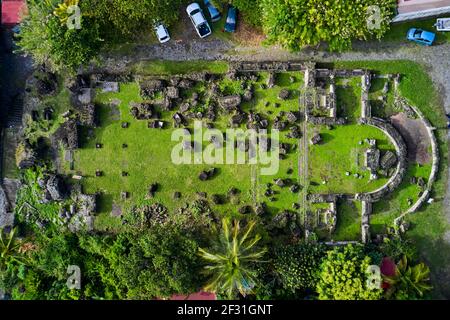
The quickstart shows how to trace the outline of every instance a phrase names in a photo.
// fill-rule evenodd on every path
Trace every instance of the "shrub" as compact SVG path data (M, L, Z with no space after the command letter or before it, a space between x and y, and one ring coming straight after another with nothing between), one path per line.
M321 300L375 300L380 298L382 293L381 289L371 289L367 287L368 274L367 270L371 263L370 257L364 255L363 248L360 246L348 245L343 247L337 247L327 253L327 257L324 260L321 266L320 279L317 285L317 291Z
M352 1L344 0L325 1L319 0L260 0L263 16L263 29L268 34L268 43L278 43L291 50L299 50L303 47L317 45L324 41L328 43L330 51L340 51L350 48L352 41L356 39L363 40L373 37L380 39L389 28L391 18L396 7L397 0L381 0L376 3L380 11L380 22L379 27L372 28L368 19L371 15L367 8L375 3L371 0L356 0Z
M324 247L322 245L301 243L291 245L278 247L274 253L274 258L273 262L275 271L278 276L279 277L284 288L293 292L300 290L304 291L310 289L315 289L319 276L319 270L321 261L325 253Z
M242 15L244 20L249 24L253 26L257 26L258 27L262 25L262 13L260 4L260 0L233 0L232 3L240 12Z

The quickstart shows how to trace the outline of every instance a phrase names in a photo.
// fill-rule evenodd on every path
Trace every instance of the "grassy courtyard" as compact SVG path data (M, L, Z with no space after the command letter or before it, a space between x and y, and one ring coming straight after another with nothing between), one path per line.
M90 193L101 192L101 211L106 219L112 209L113 204L127 209L132 205L157 202L163 203L170 209L174 209L197 198L196 192L206 192L210 194L224 194L233 187L239 188L241 192L233 204L228 203L218 208L221 212L235 213L235 206L241 204L251 204L251 178L249 165L214 165L218 170L217 177L205 182L199 181L198 176L201 171L209 169L210 165L172 165L171 150L179 142L171 140L171 130L148 129L146 121L139 121L134 119L129 112L129 102L139 102L139 86L135 83L121 85L121 92L117 94L99 94L96 99L100 106L100 126L76 154L75 163L75 172L87 177L83 182L86 192ZM148 188L153 183L158 183L160 188L153 199L147 199ZM108 103L113 98L122 101L115 111ZM121 191L130 192L130 197L125 200L121 199ZM176 191L181 192L181 198L175 202L172 195ZM130 126L126 130L120 126L123 121L129 122ZM104 171L102 177L95 177L96 170ZM94 148L98 142L104 146L100 149ZM122 177L122 171L128 172L128 176ZM123 148L122 144L127 144L127 148Z
M394 150L393 146L383 132L376 128L352 124L337 126L331 130L324 127L312 129L311 131L316 130L322 136L322 143L309 147L309 161L310 193L350 193L350 194L373 191L386 183L388 178L380 176L380 178L375 180L369 180L370 172L364 169L364 153L369 146L364 139L376 139L379 150ZM345 175L348 171L349 175Z
M190 164L176 165L172 163L171 154L173 149L180 141L171 141L172 129L148 129L148 122L134 119L129 110L130 103L144 101L140 96L138 83L120 84L120 93L97 93L96 97L97 113L99 124L96 129L83 129L82 147L75 152L74 170L69 172L84 176L82 183L86 193L99 193L100 212L96 222L98 229L113 229L119 227L119 220L111 216L110 212L119 210L125 212L135 205L162 202L171 212L201 197L197 193L206 193L209 201L212 195L218 195L223 199L227 199L223 204L214 206L214 210L225 215L237 215L237 208L246 205L253 205L264 200L264 189L267 183L273 183L274 178L288 178L294 183L298 182L297 152L289 153L285 159L281 160L277 175L260 175L263 165L235 164ZM299 72L294 75L288 73L277 76L277 85L272 89L262 89L259 84L267 82L268 73L260 73L258 82L254 84L255 89L253 101L242 103L242 110L248 112L252 110L269 119L273 119L273 114L298 110L299 88L302 84L302 76ZM281 209L291 209L291 204L298 201L298 194L290 192L286 189L276 191L277 195L268 206L269 212L276 213ZM227 94L243 94L239 82L224 79L220 84L220 90ZM201 83L192 88L181 92L182 96L189 99L194 91L203 96L207 88ZM214 123L215 127L223 132L227 129L230 118L222 113ZM212 167L216 168L217 172L213 178L207 181L200 181L198 177L201 172ZM282 87L290 90L290 97L283 102L277 98ZM279 141L296 147L297 140L285 138L286 132L281 132ZM154 198L148 198L148 189L152 183L158 183L159 187ZM161 118L171 126L173 112L161 112ZM227 194L232 187L238 189L239 193L230 199ZM125 200L121 196L121 192L129 192L129 197ZM181 192L181 197L175 200L173 192ZM122 128L122 122L129 122L129 128ZM102 171L102 176L96 177L96 170ZM101 144L103 148L96 148L96 144ZM191 122L187 128L194 129ZM171 72L180 72L175 67ZM291 82L291 76L295 76L295 81ZM204 111L200 105L197 110ZM160 73L165 74L161 67ZM204 142L203 147L209 144ZM122 171L128 174L123 176Z

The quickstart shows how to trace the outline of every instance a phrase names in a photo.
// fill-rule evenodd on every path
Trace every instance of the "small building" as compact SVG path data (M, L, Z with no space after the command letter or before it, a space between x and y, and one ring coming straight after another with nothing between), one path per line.
M26 7L25 4L25 0L3 0L1 4L1 26L15 26L21 22L22 13Z
M394 17L393 22L397 22L406 21L429 17L450 13L450 0L398 0L398 5L397 10L398 14Z

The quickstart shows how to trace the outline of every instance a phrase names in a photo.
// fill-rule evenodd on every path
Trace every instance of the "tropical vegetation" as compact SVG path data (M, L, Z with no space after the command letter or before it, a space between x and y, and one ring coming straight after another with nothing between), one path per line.
M229 298L235 298L239 292L243 296L250 294L257 282L256 273L252 265L259 262L266 252L266 249L256 246L261 239L260 234L252 235L256 222L254 221L249 222L245 228L241 230L240 223L236 220L231 224L229 220L224 218L222 221L222 229L220 234L219 241L215 243L211 249L199 249L201 257L206 261L205 272L212 277L204 289L225 294Z

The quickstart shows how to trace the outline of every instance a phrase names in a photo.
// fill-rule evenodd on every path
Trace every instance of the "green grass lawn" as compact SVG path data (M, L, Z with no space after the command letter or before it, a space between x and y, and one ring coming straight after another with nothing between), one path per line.
M336 229L330 238L336 241L360 241L361 237L361 203L358 201L349 202L347 201L339 201L337 204L337 218Z
M299 108L298 99L299 99L300 89L303 85L303 74L299 72L285 72L278 75L276 81L277 86L270 90L263 90L258 88L255 93L255 99L252 103L244 104L242 109L247 110L252 109L264 115L269 119L270 126L273 122L272 119L281 112L298 112ZM270 203L264 195L267 183L272 183L275 178L289 179L293 183L299 183L298 156L297 148L296 151L288 154L286 159L280 160L279 174L272 176L259 176L258 183L258 199L261 201L265 200L268 207L271 212L277 212L281 210L293 210L292 203L299 203L299 193L293 193L289 191L287 187L280 188L275 186L272 188L278 193L273 197L277 200ZM280 143L287 143L292 147L296 147L298 143L297 139L286 138L287 130L280 132ZM282 88L288 89L290 92L290 98L281 102L277 97ZM268 75L262 72L260 81L265 82ZM296 82L290 83L290 77L294 77ZM271 102L268 107L264 106L266 101ZM274 103L279 103L280 107L275 107ZM288 169L292 169L292 173L288 173Z
M276 178L290 178L294 184L298 179L297 153L293 152L285 159L280 161L280 171L272 176L264 176L260 174L261 165L221 165L173 165L171 158L171 152L177 141L171 141L172 130L149 129L146 121L134 120L129 111L129 102L141 102L138 83L121 84L120 93L97 93L96 100L100 122L90 138L85 130L86 137L81 149L76 151L74 173L84 176L83 183L85 191L89 193L100 192L100 213L96 223L99 230L117 227L118 220L109 216L114 204L119 206L126 212L132 205L157 202L162 203L172 211L198 198L197 192L207 192L209 201L212 194L217 194L225 198L229 189L236 188L240 190L239 195L222 205L214 205L215 211L228 215L236 215L239 207L243 205L252 205L256 202L265 201L273 214L282 209L291 209L293 203L298 201L298 193L291 193L287 187L277 191L276 201L270 203L263 198L264 186ZM298 111L298 103L299 89L303 81L301 72L295 74L295 82L291 83L289 73L279 75L276 86L272 89L262 89L258 84L266 82L267 74L261 72L259 81L255 85L255 98L251 102L243 103L242 109L247 111L253 110L273 119L272 115L282 111ZM241 89L237 81L223 80L219 88L228 94L239 93ZM198 178L199 173L214 166L218 171L217 177L202 183ZM229 116L221 116L215 123L215 128L223 131L228 127ZM153 199L147 199L148 188L153 183L160 183L160 188ZM278 94L283 86L291 90L291 97L285 101L278 100ZM296 146L297 140L285 138L287 131L281 133L281 142L287 142ZM163 119L171 123L171 118L174 112L162 112ZM111 99L117 99L121 102L117 110L110 106ZM181 192L182 196L178 201L173 199L174 190ZM194 89L201 94L205 89L203 84L198 84ZM130 197L126 200L120 199L123 191L130 192ZM130 126L126 130L120 126L123 121L129 122ZM193 89L181 93L189 99ZM103 171L103 176L99 177L94 176L97 169ZM100 149L95 148L96 143L100 143L104 146ZM122 177L122 171L128 172L128 176ZM270 107L265 107L266 100L271 103ZM293 173L286 173L290 167ZM279 103L280 107L275 107L275 102ZM124 143L129 147L121 148ZM177 69L175 73L179 73L181 69Z
M172 130L160 130L147 128L147 121L136 121L129 112L129 105L131 101L140 102L138 84L133 83L121 85L121 92L117 94L101 94L97 95L97 102L101 105L99 112L101 123L100 127L94 130L94 137L88 139L81 149L77 150L75 157L75 172L87 177L82 181L87 193L103 192L101 211L106 219L111 210L113 202L121 206L126 210L132 205L146 203L160 202L172 210L197 198L196 192L206 192L210 195L215 194L224 195L230 188L235 187L241 191L234 204L228 203L218 207L218 211L232 214L236 212L236 207L241 204L251 204L251 178L249 165L214 165L218 170L217 176L210 181L202 182L197 178L202 170L209 169L212 165L176 165L172 164L171 156L172 148L179 142L171 141ZM111 120L111 107L107 104L112 97L120 100L120 120ZM146 199L148 189L151 183L160 183L160 189L152 200ZM173 191L179 191L183 194L180 200L173 200ZM122 191L130 192L130 199L122 200L120 196ZM131 123L127 130L121 127L122 120ZM104 175L100 177L95 177L96 169L103 171ZM104 148L98 149L94 148L96 143L102 143ZM122 171L128 172L129 176L122 177ZM123 143L129 146L125 149L121 147ZM101 226L101 216L97 223Z
M18 140L17 132L12 129L3 129L3 142L2 140L3 148L3 158L1 159L3 163L0 163L2 171L1 174L3 175L0 178L7 177L5 178L16 179L20 177L20 171L16 165L15 152L17 146Z
M203 71L213 73L224 73L228 71L228 63L221 61L191 61L187 62L177 61L170 61L170 62L159 60L153 60L149 61L143 61L132 66L131 72L133 73L145 75L164 75L185 74L193 72L199 72Z
M450 32L437 32L434 26L436 22L437 17L422 20L397 23L392 24L390 29L385 35L382 39L383 41L406 42L407 31L411 28L419 28L428 31L436 33L436 44L446 43L450 41Z
M394 104L393 81L388 79L380 78L373 79L369 94L369 97L372 108L372 116L383 118L388 118L393 115L400 111L395 108ZM386 94L387 98L386 104L378 99L383 96L383 88L386 83L388 83L389 89L388 93Z
M385 201L374 203L373 208L373 212L370 223L374 233L381 233L386 231L384 226L391 224L393 220L404 212L409 208L408 201L410 199L415 203L419 197L420 187L415 184L410 184L410 177L421 177L427 180L431 172L431 164L423 166L415 165L410 165L402 183L396 191L390 195L386 197Z
M360 79L361 78L356 77L347 79L338 78L336 81L336 88L337 112L338 117L342 117L347 118L349 122L354 122L360 117L361 111L361 105L360 101L361 96Z
M364 142L365 138L372 139L376 139L379 150L394 150L393 146L386 135L380 130L374 127L351 124L349 125L337 126L331 130L324 127L315 127L310 130L311 134L316 130L322 137L322 143L315 145L310 145L309 150L309 165L310 193L348 193L352 194L364 192L372 191L380 187L386 183L388 179L380 176L380 179L369 181L370 174L368 170L364 170L364 152L368 148L368 144ZM358 174L363 179L355 178L353 174ZM345 172L350 172L350 176L346 176ZM363 141L361 146L358 141ZM326 184L321 183L326 180Z

